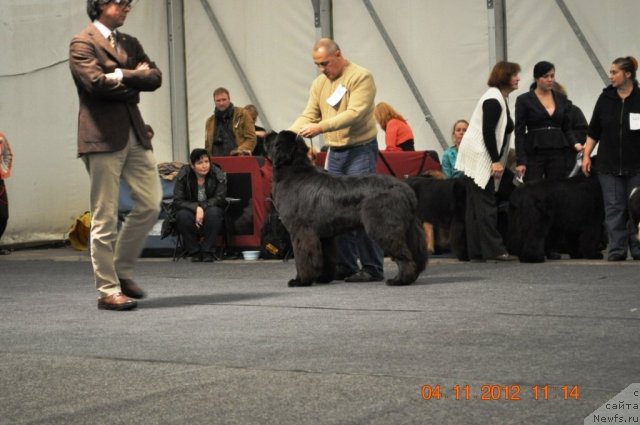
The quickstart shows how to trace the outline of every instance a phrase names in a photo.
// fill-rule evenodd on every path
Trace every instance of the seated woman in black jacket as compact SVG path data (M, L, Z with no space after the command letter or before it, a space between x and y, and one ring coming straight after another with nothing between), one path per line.
M182 238L184 251L183 256L190 256L192 262L213 262L217 237L220 232L224 217L223 209L226 204L225 198L227 189L226 176L220 167L211 163L208 152L204 149L194 149L190 155L190 165L186 165L179 171L174 188L174 198L173 202L176 212L176 227Z

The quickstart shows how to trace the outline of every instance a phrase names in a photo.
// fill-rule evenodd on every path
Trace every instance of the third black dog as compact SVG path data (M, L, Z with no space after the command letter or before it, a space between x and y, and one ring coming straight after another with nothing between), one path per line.
M464 181L458 178L446 179L435 178L427 175L409 178L405 182L415 191L418 202L418 215L420 219L448 232L451 251L460 261L468 261L468 255L466 238L465 221L466 190Z
M543 180L526 183L515 190L511 196L509 210L509 252L519 256L521 262L543 262L551 252L568 252L571 258L602 259L601 250L604 220L604 210L601 187L596 176L587 177L580 174L574 177L556 180Z

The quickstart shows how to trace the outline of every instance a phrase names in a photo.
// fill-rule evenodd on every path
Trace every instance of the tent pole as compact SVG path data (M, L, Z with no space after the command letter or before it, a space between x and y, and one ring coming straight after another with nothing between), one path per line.
M333 39L333 31L332 8L332 0L311 0L314 11L314 25L316 29L316 38L328 38Z
M507 60L507 46L506 25L505 0L487 0L488 19L489 27L488 35L489 37L489 63L491 68L496 63L500 61Z
M596 71L607 87L610 83L607 73L603 67L582 31L563 0L556 0L556 2L573 31L585 52L592 63Z
M267 115L261 105L252 87L225 34L210 6L208 0L201 0L201 4L207 15L234 68L234 69L241 81L243 86L251 101L259 111L262 122L267 129L271 129L272 128L268 120Z
M168 27L169 69L168 75L170 90L171 138L173 161L188 162L188 114L186 96L185 48L183 4L183 0L166 0Z

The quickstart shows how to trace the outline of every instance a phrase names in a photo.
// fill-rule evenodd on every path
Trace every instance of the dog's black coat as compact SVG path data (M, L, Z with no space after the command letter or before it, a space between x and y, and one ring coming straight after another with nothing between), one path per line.
M432 178L427 176L411 177L405 181L415 192L418 203L418 215L421 220L448 231L450 248L453 253L460 261L468 261L465 219L466 191L464 180L458 178L442 179Z
M568 252L571 258L602 259L601 250L604 220L604 210L601 187L596 176L587 177L581 174L571 178L555 180L541 180L527 183L515 190L511 195L509 210L509 252L519 256L521 262L545 262L545 254L552 252Z
M416 212L416 198L411 188L397 179L387 175L343 176L332 175L314 166L307 157L308 147L294 132L284 131L269 135L269 153L273 163L273 195L276 207L281 219L291 236L297 272L297 276L289 282L289 286L308 286L315 282L324 283L334 280L336 269L334 237L353 229L362 228L398 264L398 275L386 282L390 285L410 285L426 267L427 259L424 230Z

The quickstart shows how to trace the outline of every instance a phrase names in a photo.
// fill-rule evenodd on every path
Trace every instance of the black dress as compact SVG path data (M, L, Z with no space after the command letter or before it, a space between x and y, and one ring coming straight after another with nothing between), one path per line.
M557 92L553 92L555 107L553 114L549 114L533 90L521 95L516 99L515 114L515 141L517 165L526 165L525 182L545 178L562 178L567 176L567 158L576 142L575 136L572 131L570 114L571 104L567 97Z

